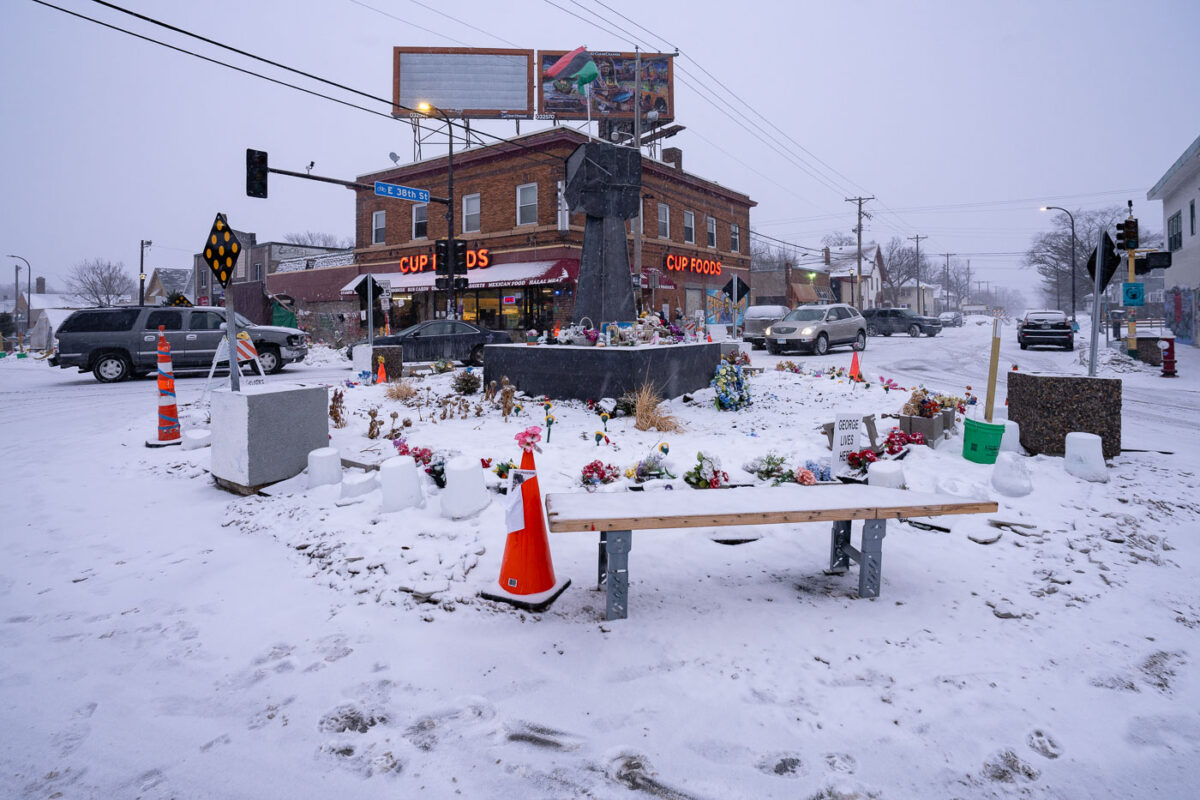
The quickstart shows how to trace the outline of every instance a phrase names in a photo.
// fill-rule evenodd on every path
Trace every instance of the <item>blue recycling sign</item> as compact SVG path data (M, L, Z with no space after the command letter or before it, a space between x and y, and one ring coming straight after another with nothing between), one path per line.
M1144 306L1144 284L1140 282L1126 282L1122 284L1123 294L1123 305L1131 307L1138 306Z
M401 185L376 181L374 185L374 195L418 202L428 203L431 199L429 191Z

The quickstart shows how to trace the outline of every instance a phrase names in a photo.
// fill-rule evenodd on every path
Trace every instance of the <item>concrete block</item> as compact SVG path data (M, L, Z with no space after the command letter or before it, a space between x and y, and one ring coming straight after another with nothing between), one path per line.
M1118 379L1069 376L1010 371L1007 375L1008 418L1019 425L1021 445L1032 454L1064 455L1066 437L1069 432L1086 432L1098 435L1102 439L1104 459L1116 458L1121 449L1122 382Z
M234 491L250 493L263 486L293 477L306 468L310 451L328 446L328 393L326 387L304 387L283 383L271 383L258 386L245 386L239 393L226 390L213 392L211 406L212 455L211 472L218 483Z

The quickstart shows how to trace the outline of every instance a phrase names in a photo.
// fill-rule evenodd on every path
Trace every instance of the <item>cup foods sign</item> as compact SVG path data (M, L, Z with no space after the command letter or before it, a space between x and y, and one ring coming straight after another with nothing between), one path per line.
M707 259L693 256L672 254L668 254L665 258L665 268L670 271L683 272L690 272L705 275L719 276L722 271L722 261L718 259Z
M399 262L400 272L407 274L423 272L434 269L434 257L432 253L421 253L412 255L400 257ZM468 269L483 268L490 266L490 252L486 247L477 249L467 249L466 256Z

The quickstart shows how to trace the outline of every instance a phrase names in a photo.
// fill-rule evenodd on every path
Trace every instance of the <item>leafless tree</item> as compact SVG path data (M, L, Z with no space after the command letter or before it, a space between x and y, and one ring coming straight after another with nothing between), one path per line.
M899 237L893 237L884 247L884 277L885 289L890 295L890 302L894 305L900 305L900 291L909 282L915 283L918 274L917 265L917 255L914 247L906 245L904 240ZM928 278L929 274L925 255L921 254L920 259L922 267L921 275Z
M285 242L299 245L335 248L353 248L355 243L353 237L340 237L336 235L323 232L309 231L288 233L282 238Z
M1031 245L1024 258L1024 266L1036 269L1041 279L1039 290L1047 307L1069 304L1073 277L1077 297L1089 296L1094 285L1086 267L1089 255L1095 247L1101 232L1107 231L1114 236L1116 222L1124 219L1127 212L1125 207L1113 206L1096 210L1073 210L1076 237L1075 268L1071 266L1071 231L1070 218L1060 212L1055 213L1053 231L1035 235ZM1156 234L1148 231L1141 236L1143 246L1151 246Z
M66 284L68 291L83 300L97 306L111 306L132 295L135 287L135 281L131 274L126 273L123 262L114 263L100 259L89 259L81 262L72 267L66 278Z
M824 246L829 247L853 245L857 245L857 237L854 233L842 232L831 232L824 235L821 241Z

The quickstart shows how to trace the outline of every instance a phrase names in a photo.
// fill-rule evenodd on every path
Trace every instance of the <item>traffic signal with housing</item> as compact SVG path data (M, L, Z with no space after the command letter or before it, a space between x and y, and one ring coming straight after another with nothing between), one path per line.
M467 272L467 241L457 239L453 241L453 274L458 275L465 275Z
M455 277L454 280L454 286L455 290L462 291L467 289L469 284L468 278L462 277Z
M452 279L448 277L442 277L440 276L435 278L435 288L439 291L448 291L451 287L452 283Z
M1143 275L1154 269L1162 269L1169 268L1172 264L1172 253L1168 251L1158 251L1145 254L1135 259L1135 275Z
M246 149L246 193L248 197L268 198L268 152Z
M1139 244L1139 231L1138 220L1135 218L1126 219L1125 226L1125 247L1129 250L1134 250L1138 248Z
M452 265L449 256L449 242L445 239L439 239L435 241L435 270L437 275L442 276L448 276L452 274Z
M1116 248L1119 250L1123 250L1127 249L1126 225L1126 221L1121 221L1116 224Z

